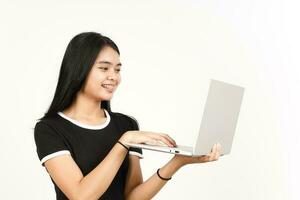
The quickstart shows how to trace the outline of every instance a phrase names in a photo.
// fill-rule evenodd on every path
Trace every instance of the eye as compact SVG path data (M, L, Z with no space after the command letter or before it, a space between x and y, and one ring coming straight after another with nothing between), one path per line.
M109 68L107 67L99 67L99 69L106 70Z
M116 69L117 72L120 72L122 70L120 69Z

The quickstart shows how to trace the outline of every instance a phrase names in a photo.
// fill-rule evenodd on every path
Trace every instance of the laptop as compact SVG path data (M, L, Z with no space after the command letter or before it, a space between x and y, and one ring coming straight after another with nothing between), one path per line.
M198 135L195 141L195 146L188 146L178 145L175 147L170 147L165 144L163 145L144 144L124 143L127 145L138 148L163 152L188 156L200 156L209 154L214 144L218 142L221 144L221 155L229 154L231 150L234 135L237 123L241 105L244 92L244 88L239 86L212 79L211 79L208 93Z

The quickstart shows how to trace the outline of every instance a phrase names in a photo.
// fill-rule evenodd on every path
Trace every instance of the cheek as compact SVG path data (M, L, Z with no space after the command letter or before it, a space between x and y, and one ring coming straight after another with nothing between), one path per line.
M94 74L90 74L92 75L88 77L89 79L88 78L88 83L87 83L89 88L92 89L99 88L104 79L103 78L100 74L98 76L96 73L92 73Z
M122 79L121 80L121 75L118 75L116 78L116 82L118 86L120 84Z
M106 76L102 73L94 73L91 77L91 81L97 84L99 84L105 81L106 80Z

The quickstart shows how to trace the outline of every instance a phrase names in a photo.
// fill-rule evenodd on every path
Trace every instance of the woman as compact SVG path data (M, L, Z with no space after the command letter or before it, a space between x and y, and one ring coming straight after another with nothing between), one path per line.
M168 134L140 131L136 120L128 115L111 111L110 101L121 80L120 69L121 71L120 53L115 43L109 38L94 32L85 32L75 36L68 45L62 63L57 86L53 100L47 112L35 125L34 134L38 157L50 176L55 188L57 199L112 199L116 200L123 199L150 199L155 196L177 170L186 164L199 163L218 160L220 153L220 145L214 145L210 154L206 156L196 157L189 157L176 155L144 183L139 159L143 157L141 149L133 148L123 145L127 142L138 143L166 144L170 146L176 146L175 142Z

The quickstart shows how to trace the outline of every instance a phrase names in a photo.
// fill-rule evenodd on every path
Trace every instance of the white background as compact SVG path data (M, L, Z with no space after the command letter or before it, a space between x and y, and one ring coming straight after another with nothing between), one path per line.
M169 133L179 144L193 144L194 137L197 133L207 93L209 79L212 78L239 85L246 88L231 154L220 158L217 162L185 166L179 170L154 199L208 199L212 200L227 199L262 200L268 199L279 200L291 199L295 200L300 198L297 182L300 178L299 145L299 64L300 33L299 28L299 2L287 0L235 0L219 1L215 0L199 1L138 1L51 1L51 4L38 1L1 2L0 9L1 35L0 39L1 67L1 116L0 150L1 158L1 195L0 199L55 199L54 188L47 173L38 160L33 137L33 128L36 122L46 111L53 97L64 52L71 38L79 33L87 31L96 31L108 36L119 46L121 52L122 72L122 82L112 100L112 110L132 115L138 120L141 130ZM144 151L144 158L141 162L144 181L170 160L173 155Z

